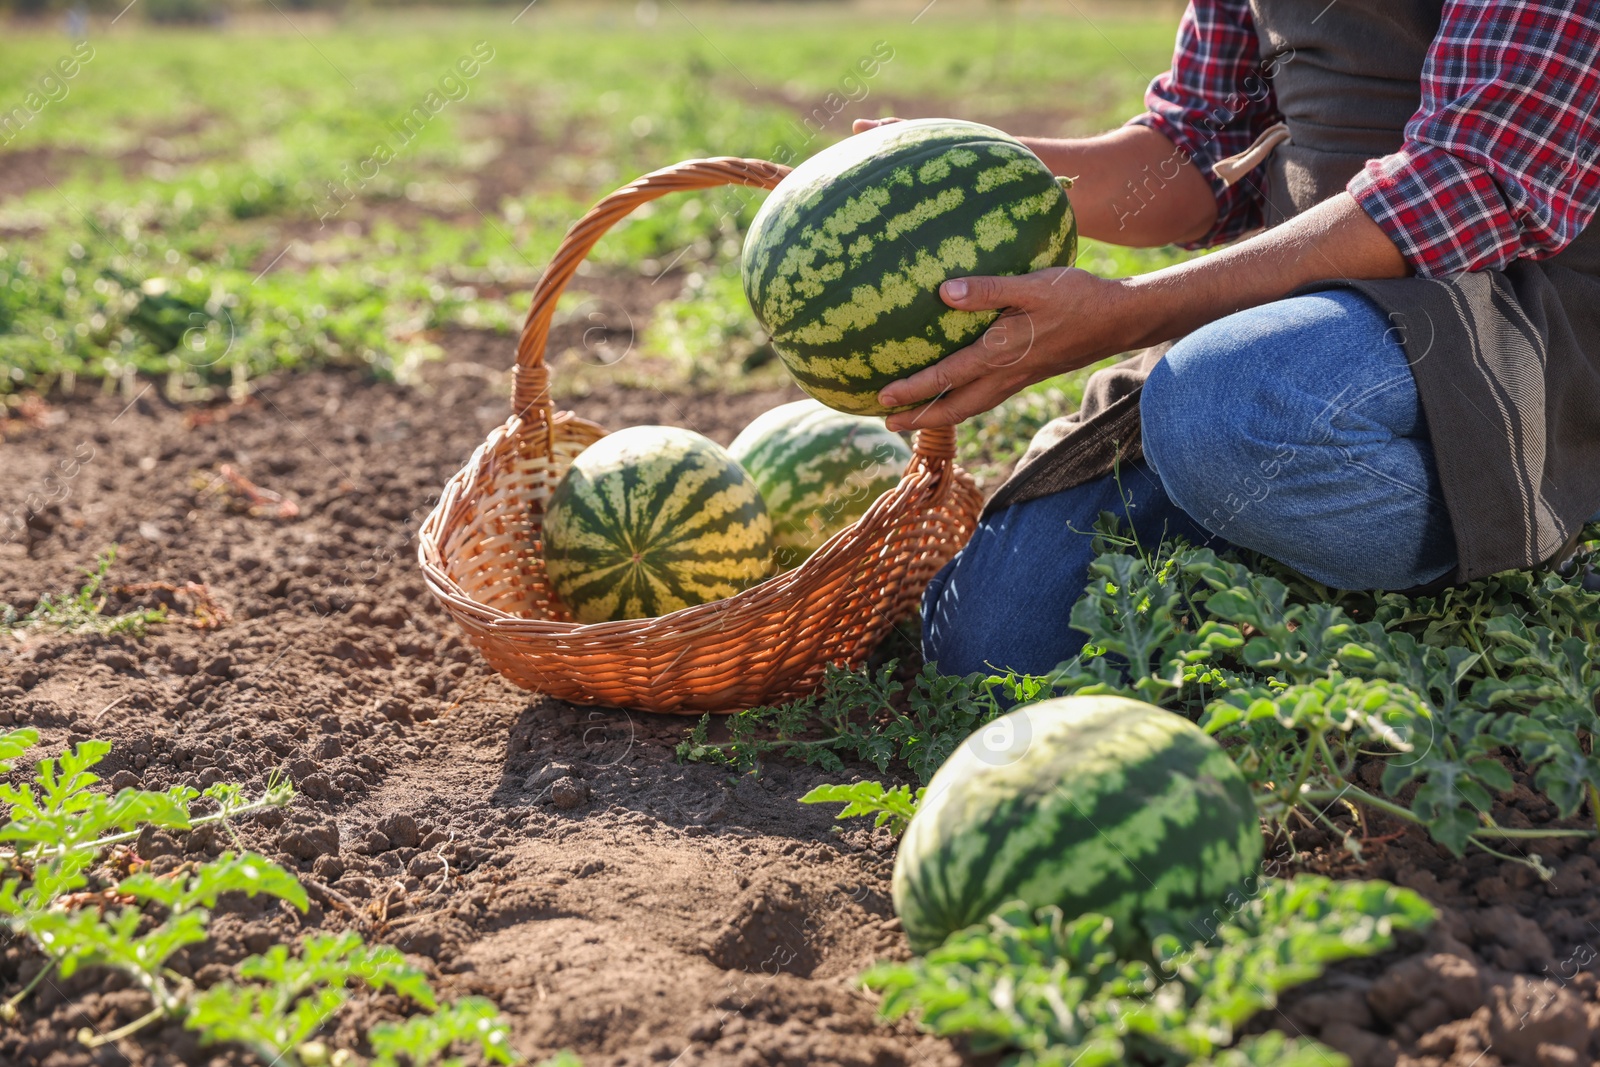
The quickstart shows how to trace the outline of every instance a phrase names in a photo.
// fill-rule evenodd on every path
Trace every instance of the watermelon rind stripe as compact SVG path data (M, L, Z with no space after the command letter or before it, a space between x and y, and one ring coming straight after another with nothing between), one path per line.
M886 414L875 396L884 387L979 339L999 313L950 310L937 296L938 285L952 276L1016 274L1076 260L1076 222L1063 186L1026 147L1001 132L974 124L927 120L887 127L840 143L799 165L763 205L747 237L743 275L747 297L780 356L807 394L838 410L859 414Z
M730 445L729 452L744 465L764 498L772 525L778 565L786 569L804 560L834 534L859 518L878 497L898 483L912 454L904 439L886 429L881 420L843 414L810 399L779 406L757 418Z
M1092 910L1127 919L1150 912L1175 912L1225 897L1255 870L1261 856L1261 840L1249 791L1230 757L1182 716L1117 697L1054 699L1019 710L1032 739L1018 760L1007 766L989 766L962 747L940 770L902 842L894 877L895 903L914 949L924 951L949 933L978 921L1010 900L1021 899L1033 906L1061 905L1071 916Z
M970 272L979 268L980 253L996 253L986 259L1011 258L1007 245L1019 239L1037 243L1036 226L1025 237L1015 224L1042 214L1053 217L1051 235L1059 228L1059 220L1066 212L1066 200L1054 178L1039 170L1013 200L985 211L976 223L931 242L920 236L913 242L906 235L945 214L953 213L971 198L963 187L912 191L883 205L884 233L874 238L873 255L852 260L849 273L864 280L876 279L880 288L890 280L894 281L894 298L878 293L879 303L897 298L903 301L920 289L936 285L958 268ZM785 310L803 310L805 302L775 303L788 297L787 273L807 269L806 264L821 255L829 267L810 279L801 279L804 287L816 290L798 295L813 299L828 291L841 291L851 298L845 303L824 306L820 317L834 329L871 327L876 319L861 318L874 310L872 302L854 287L829 287L846 273L838 259L846 250L828 236L809 226L801 231L798 241L787 246L785 259L774 267L775 277L752 292L752 299L767 326L779 337L796 336L797 343L807 341Z
M772 563L771 523L755 483L724 450L699 434L670 427L636 427L603 439L579 455L553 494L544 521L544 566L558 595L581 622L657 615L732 595L770 574Z

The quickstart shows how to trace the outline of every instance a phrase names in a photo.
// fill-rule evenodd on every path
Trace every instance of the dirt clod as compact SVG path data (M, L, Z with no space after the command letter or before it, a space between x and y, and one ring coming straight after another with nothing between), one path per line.
M1583 1006L1570 990L1553 981L1515 975L1507 983L1495 985L1490 994L1489 1035L1502 1060L1520 1067L1555 1067L1557 1063L1578 1062L1577 1053L1587 1047L1589 1038Z
M420 843L420 837L415 820L409 814L397 813L386 817L378 823L377 832L385 838L387 843L386 847L399 849L414 848Z
M283 850L299 860L311 861L323 856L337 856L340 840L339 828L335 822L292 829L281 836L280 844Z
M586 802L590 796L588 786L580 780L569 778L562 778L551 784L551 800L556 808L566 811L574 810Z
M338 881L343 875L345 868L344 862L337 855L322 855L317 858L313 865L313 874L319 879L326 882Z
M1538 923L1522 915L1508 905L1500 904L1477 913L1472 920L1473 931L1480 941L1489 943L1488 961L1506 971L1536 970L1542 965L1553 962L1554 951L1549 938L1540 928Z

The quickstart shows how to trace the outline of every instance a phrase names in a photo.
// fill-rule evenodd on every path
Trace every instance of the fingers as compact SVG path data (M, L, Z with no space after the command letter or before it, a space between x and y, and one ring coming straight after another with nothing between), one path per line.
M893 382L880 391L878 398L884 406L895 407L931 399L947 393L980 377L989 368L981 347L981 338L978 343L967 347L903 379Z
M1008 308L1023 305L1034 290L1036 275L958 278L945 281L940 288L940 296L948 306L962 310L987 310Z
M895 432L905 432L941 426L951 426L995 407L1009 396L1013 390L1011 386L1001 386L991 379L981 378L948 393L921 407L892 415L886 421L887 428Z
M888 426L896 431L953 424L988 410L1030 383L1086 364L1096 357L1092 340L1087 345L1073 325L1081 308L1091 307L1107 283L1080 269L1049 268L1024 275L952 279L941 285L940 296L948 306L964 311L1003 310L978 340L933 365L885 386L877 396L885 407L923 406L889 416Z
M1027 375L1020 365L1033 346L1034 340L1031 317L1025 312L1001 315L975 342L932 365L884 387L878 394L879 402L888 407L898 407L947 396L974 382L989 380L1006 395L1026 382Z
M888 117L879 119L855 119L852 125L852 132L856 134L863 133L883 125L898 123L901 119L894 117Z
M941 296L947 305L963 310L1013 309L995 320L978 340L927 368L886 386L879 393L880 403L892 407L928 400L949 392L994 371L1015 365L1027 354L1033 343L1032 319L1025 306L1032 291L1032 276L1013 277L977 277L947 281L941 287Z

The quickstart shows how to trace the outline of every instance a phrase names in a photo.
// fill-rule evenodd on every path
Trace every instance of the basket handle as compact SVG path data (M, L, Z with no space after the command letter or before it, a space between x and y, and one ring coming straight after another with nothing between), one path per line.
M540 426L551 426L555 415L545 351L558 300L583 259L610 228L642 204L673 192L732 185L771 189L789 173L790 167L768 161L736 157L717 157L684 161L644 175L600 200L568 230L551 262L536 284L519 340L513 377L513 414L520 417L521 433L530 433ZM955 456L954 428L941 427L917 432L916 451L929 460L947 460Z
M725 185L740 185L771 189L788 173L790 168L764 160L720 157L685 161L644 175L599 201L567 231L553 259L535 287L518 346L514 376L513 409L527 424L542 421L548 425L554 413L544 355L557 301L584 258L609 229L641 205L669 193Z

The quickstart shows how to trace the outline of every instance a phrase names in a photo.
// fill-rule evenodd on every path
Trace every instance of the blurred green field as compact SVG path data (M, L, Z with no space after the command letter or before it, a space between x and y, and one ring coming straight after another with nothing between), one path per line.
M689 157L726 154L795 161L846 135L854 116L947 114L991 122L1021 135L1096 132L1138 110L1145 82L1166 66L1178 7L1168 4L1092 9L1010 3L696 5L670 2L614 6L547 1L516 8L257 17L215 30L175 30L97 19L86 46L40 24L8 28L0 42L0 394L47 393L91 380L122 389L152 378L175 400L243 392L263 372L304 365L357 364L403 379L455 329L516 330L530 289L566 229L595 199L642 172ZM615 370L664 389L735 388L776 379L736 281L739 242L760 194L722 191L665 199L617 228L592 255L590 280L662 279L645 289L643 315L629 311L639 358ZM1147 269L1182 257L1172 250L1134 252L1090 244L1080 264L1107 275ZM1061 403L1023 402L1004 419L1011 440Z

